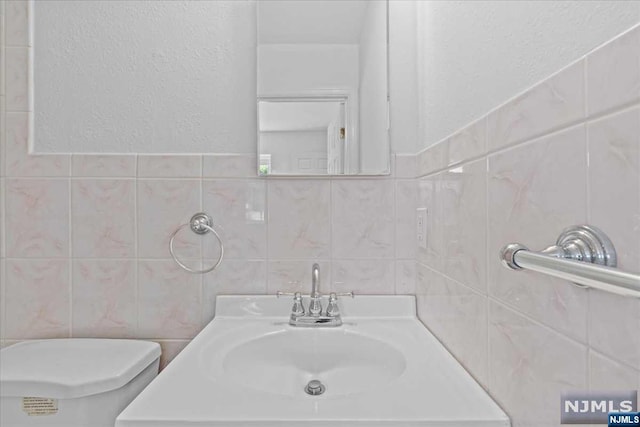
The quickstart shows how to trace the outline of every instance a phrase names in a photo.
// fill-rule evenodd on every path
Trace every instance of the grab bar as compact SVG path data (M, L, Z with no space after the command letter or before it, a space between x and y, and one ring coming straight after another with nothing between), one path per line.
M517 243L507 244L500 252L500 257L504 266L514 270L527 269L571 281L581 286L590 287L617 294L627 296L640 297L640 275L616 269L617 259L614 246L607 236L596 227L585 225L571 227L563 231L555 245L549 247L540 252L530 252L527 247Z

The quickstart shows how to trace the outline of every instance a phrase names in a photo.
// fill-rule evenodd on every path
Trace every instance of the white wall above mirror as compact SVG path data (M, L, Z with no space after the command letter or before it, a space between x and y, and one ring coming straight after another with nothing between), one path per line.
M388 5L386 1L347 0L341 1L323 0L287 1L258 1L258 56L257 67L258 115L258 170L261 175L376 175L390 173L390 150L388 132L388 27L387 23Z

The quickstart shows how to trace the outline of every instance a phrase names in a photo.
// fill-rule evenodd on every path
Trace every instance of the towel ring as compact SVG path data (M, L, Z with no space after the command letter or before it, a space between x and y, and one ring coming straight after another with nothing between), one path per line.
M169 245L170 254L174 260L180 267L188 272L198 274L204 274L212 271L218 267L222 261L224 253L224 246L221 238L217 232L212 228L213 222L211 217L205 213L200 212L193 215L189 222L178 227L172 234L170 238ZM216 263L210 268L202 270L196 270L187 266L180 261L175 254L173 245L176 234L188 225L194 233L201 235L211 232L217 239L220 245L220 254Z

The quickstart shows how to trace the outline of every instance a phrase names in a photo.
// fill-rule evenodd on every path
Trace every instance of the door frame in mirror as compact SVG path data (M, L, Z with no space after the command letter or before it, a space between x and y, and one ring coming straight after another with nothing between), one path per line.
M310 90L292 93L273 93L259 94L257 98L256 119L257 117L256 136L257 160L256 169L259 176L301 176L298 174L291 174L281 173L262 175L260 173L260 118L259 105L261 101L274 102L289 102L312 101L320 102L345 101L345 125L346 129L345 140L345 157L343 160L344 169L342 174L324 174L320 176L358 175L360 170L358 137L359 127L358 119L359 115L358 108L358 96L356 91L349 89L341 88L339 89L332 89ZM358 161L353 162L354 159Z

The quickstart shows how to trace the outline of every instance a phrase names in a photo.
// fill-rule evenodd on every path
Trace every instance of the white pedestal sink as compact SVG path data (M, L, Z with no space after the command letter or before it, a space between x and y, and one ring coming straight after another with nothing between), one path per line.
M334 328L296 328L287 324L291 301L270 296L220 296L216 304L216 317L117 419L116 427L258 426L269 427L309 424L315 427L368 426L410 427L425 426L510 426L508 417L416 318L414 297L400 296L361 296L340 302L344 325ZM312 380L319 380L325 388L320 395L309 395L304 388Z

